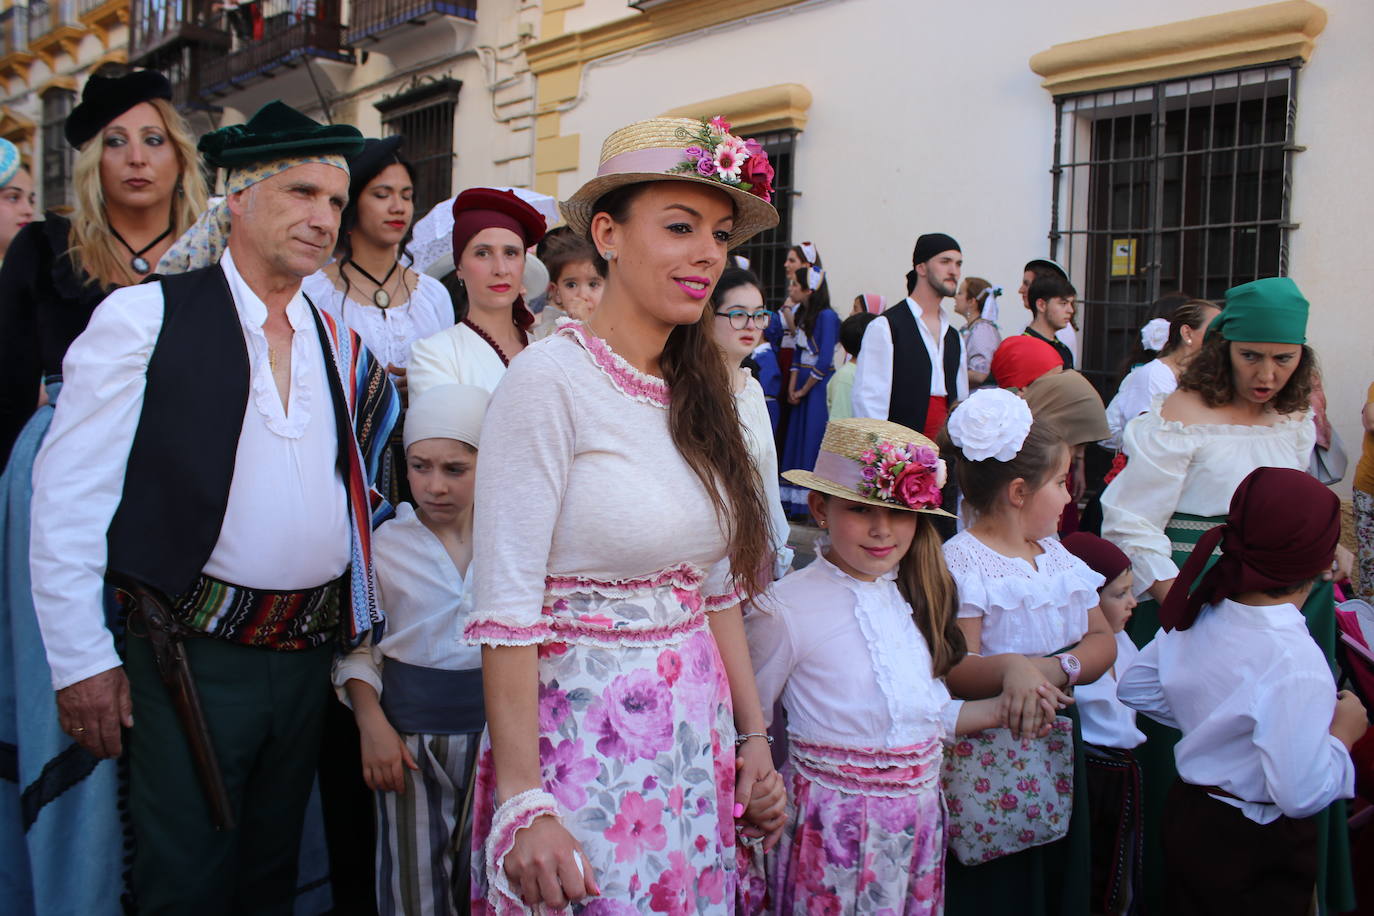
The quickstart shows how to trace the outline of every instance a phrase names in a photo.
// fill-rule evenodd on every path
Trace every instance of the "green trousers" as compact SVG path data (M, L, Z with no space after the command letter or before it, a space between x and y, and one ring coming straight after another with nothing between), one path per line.
M214 830L184 734L158 673L148 640L130 635L127 641L126 668L132 691L134 726L128 733L130 808L136 844L133 880L141 916L292 913L302 824L317 765L333 648L329 645L298 652L280 652L237 645L207 638L187 640L187 653L238 826L223 832Z

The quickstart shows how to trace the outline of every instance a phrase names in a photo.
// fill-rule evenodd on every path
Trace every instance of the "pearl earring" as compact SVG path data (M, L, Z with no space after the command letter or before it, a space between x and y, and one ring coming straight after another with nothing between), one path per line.
M608 261L615 260L616 256L616 252L613 250L608 250L603 254L603 258Z

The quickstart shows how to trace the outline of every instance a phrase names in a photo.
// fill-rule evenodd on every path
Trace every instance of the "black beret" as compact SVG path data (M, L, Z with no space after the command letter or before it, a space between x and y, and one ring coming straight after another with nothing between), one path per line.
M924 263L944 252L950 250L961 251L959 243L949 235L942 233L928 233L920 236L915 245L912 259L913 267L919 264Z
M381 139L367 138L361 151L348 159L350 175L350 200L355 201L367 185L384 169L397 161L398 152L403 140L402 135L394 135Z
M360 132L352 125L322 125L280 101L273 101L262 107L247 123L225 127L202 136L197 147L211 166L229 169L294 156L338 154L347 158L362 152L364 140Z
M92 74L83 88L82 101L69 113L64 126L65 138L72 147L79 148L95 136L108 124L137 105L157 98L171 100L173 95L172 85L164 75L154 70L136 70L116 78Z

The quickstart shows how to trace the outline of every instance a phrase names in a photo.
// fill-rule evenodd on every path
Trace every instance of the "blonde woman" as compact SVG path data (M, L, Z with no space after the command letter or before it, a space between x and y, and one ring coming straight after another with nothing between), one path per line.
M28 864L5 869L10 886L22 888L37 913L64 909L91 914L118 913L122 889L121 840L114 761L95 762L59 730L50 674L32 603L28 565L29 504L34 460L52 417L52 408L38 409L40 379L51 401L57 398L64 354L106 294L115 288L140 282L180 233L192 224L207 202L198 167L193 135L170 103L172 89L165 77L152 71L132 71L116 77L92 75L65 126L66 138L78 151L74 172L75 207L70 219L51 212L20 230L10 245L0 275L0 459L8 455L8 466L0 482L0 510L8 522L0 534L0 631L12 634L12 649L0 664L6 699L0 712L0 740L19 746L18 781L0 780L0 792L11 794L13 803L0 804L0 861ZM20 795L42 799L35 819L27 826L19 821ZM55 766L72 775L56 787L42 776ZM60 871L69 878L58 886L37 877Z

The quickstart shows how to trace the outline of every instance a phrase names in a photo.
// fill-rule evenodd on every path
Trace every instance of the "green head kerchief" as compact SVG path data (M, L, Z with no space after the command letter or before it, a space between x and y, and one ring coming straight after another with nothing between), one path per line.
M1210 326L1209 333L1219 333L1225 340L1262 343L1305 344L1309 304L1290 277L1261 279L1232 288L1226 292L1224 308Z
M355 155L363 149L364 138L356 128L350 125L322 125L280 101L273 101L262 107L247 123L223 128L204 135L197 145L211 166L231 169L290 157L335 154L347 157Z

